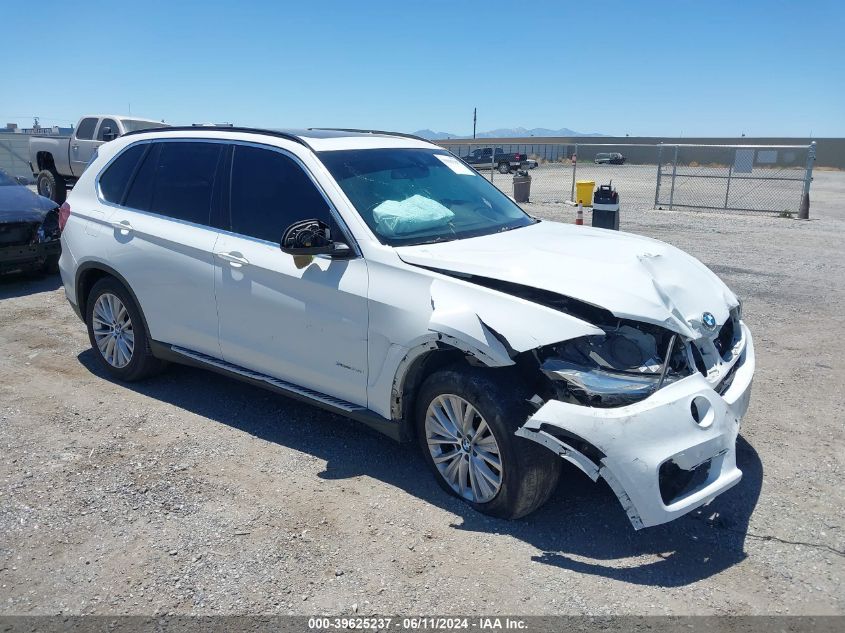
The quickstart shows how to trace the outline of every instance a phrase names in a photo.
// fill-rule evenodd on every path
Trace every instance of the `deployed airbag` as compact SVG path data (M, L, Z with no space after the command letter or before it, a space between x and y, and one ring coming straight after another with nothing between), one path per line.
M388 236L399 236L416 232L427 229L445 225L454 218L454 213L446 207L436 201L417 194L402 201L386 200L373 209L373 217L381 234Z

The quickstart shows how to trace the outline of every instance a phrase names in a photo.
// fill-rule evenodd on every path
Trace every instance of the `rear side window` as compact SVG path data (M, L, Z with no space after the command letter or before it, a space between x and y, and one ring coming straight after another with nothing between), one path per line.
M328 204L316 186L298 163L280 152L247 146L236 146L233 159L230 200L231 230L240 234L278 243L285 229L298 220L318 219L329 225L332 239L337 239L339 234Z
M145 159L132 184L124 206L153 212L173 218L199 224L210 225L211 208L216 176L223 149L223 144L195 142L164 142L155 144Z
M97 118L84 118L79 124L76 131L76 139L87 140L93 139L93 137L97 121Z
M114 160L102 175L99 182L101 195L106 201L116 204L121 204L126 188L139 161L144 154L149 145L145 144L131 146Z

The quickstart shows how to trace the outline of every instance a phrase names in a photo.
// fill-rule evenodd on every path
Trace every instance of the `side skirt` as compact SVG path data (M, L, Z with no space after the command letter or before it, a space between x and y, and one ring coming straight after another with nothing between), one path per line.
M400 423L385 418L366 408L329 395L288 382L268 375L253 371L214 357L177 346L150 340L151 350L154 356L163 360L213 371L303 402L317 406L333 413L353 419L397 441L401 441Z

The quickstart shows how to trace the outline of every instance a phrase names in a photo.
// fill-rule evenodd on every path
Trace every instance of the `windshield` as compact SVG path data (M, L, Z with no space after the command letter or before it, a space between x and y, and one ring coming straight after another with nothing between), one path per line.
M488 181L445 150L407 149L374 149L319 152L319 156L364 220L383 243L395 246L437 242L477 236L526 226L536 222Z
M122 123L126 132L132 132L147 129L166 127L169 127L162 122L123 119Z

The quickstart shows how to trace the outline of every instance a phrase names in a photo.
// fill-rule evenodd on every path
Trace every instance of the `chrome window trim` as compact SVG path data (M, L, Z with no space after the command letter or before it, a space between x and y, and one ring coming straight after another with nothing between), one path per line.
M314 175L299 157L287 149L272 145L234 139L194 138L168 138L156 137L141 140L130 143L116 152L95 175L95 191L98 202L113 209L128 210L136 213L140 213L190 226L214 230L220 233L278 247L279 243L266 240L220 228L204 224L199 224L149 211L121 205L110 202L104 199L100 185L100 180L103 174L112 164L116 160L132 147L144 144L157 143L190 142L202 142L226 145L238 145L249 146L281 153L294 161L305 173L327 204L331 215L346 238L346 242L354 252L356 258L363 257L359 246L347 224L322 186L316 179ZM229 184L231 188L231 172L229 178Z

